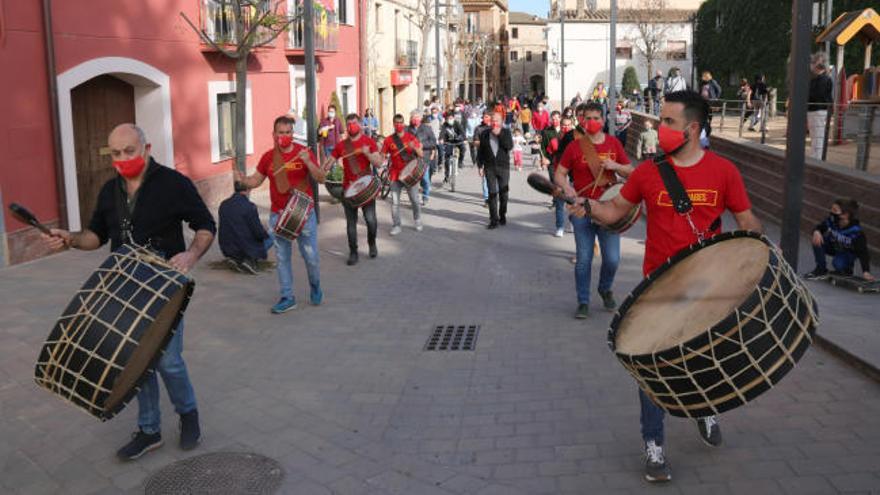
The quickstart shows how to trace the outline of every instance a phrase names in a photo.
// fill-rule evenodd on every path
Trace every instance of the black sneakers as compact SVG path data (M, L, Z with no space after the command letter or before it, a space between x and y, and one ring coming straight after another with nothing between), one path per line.
M372 258L376 258L378 255L377 245L374 243L369 245L369 257Z
M589 304L579 304L576 311L575 316L576 319L584 319L588 318L589 314Z
M358 263L359 257L357 251L351 251L348 259L346 263L347 263L348 266L352 266Z
M200 440L200 429L197 409L190 412L180 415L180 448L183 450L192 450L197 446Z
M239 262L240 268L241 271L248 274L254 275L258 275L257 262L250 258L245 258Z
M163 441L161 437L161 433L148 434L139 429L138 431L132 434L132 439L124 446L118 450L116 454L119 459L123 461L129 461L137 459L148 452L159 448L163 445Z
M809 280L823 280L828 278L828 270L821 270L817 268L812 271L807 273L803 275L803 278Z
M599 291L599 294L603 301L603 305L606 310L612 311L616 309L617 305L613 295L612 291Z
M702 439L708 446L717 447L722 444L722 434L716 416L710 416L698 419L697 424L700 436Z
M645 450L646 459L645 472L645 479L650 482L665 482L671 480L671 471L665 460L662 446L658 445L652 440L646 443Z

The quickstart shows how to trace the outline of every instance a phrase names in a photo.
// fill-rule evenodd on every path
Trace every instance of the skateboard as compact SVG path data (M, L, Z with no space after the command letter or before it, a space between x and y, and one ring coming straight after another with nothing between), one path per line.
M858 291L860 293L880 293L880 281L869 281L859 277L849 275L829 274L826 280L833 286L845 288Z

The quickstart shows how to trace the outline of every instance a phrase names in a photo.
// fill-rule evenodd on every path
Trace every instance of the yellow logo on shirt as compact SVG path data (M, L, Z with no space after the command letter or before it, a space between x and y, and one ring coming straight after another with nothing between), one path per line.
M297 159L293 160L285 163L284 166L285 170L291 171L295 171L300 170L302 169L304 165L303 162Z
M696 189L688 189L687 193L693 206L717 206L718 195L718 191L714 190ZM657 206L674 206L667 191L664 190L659 193L657 201Z

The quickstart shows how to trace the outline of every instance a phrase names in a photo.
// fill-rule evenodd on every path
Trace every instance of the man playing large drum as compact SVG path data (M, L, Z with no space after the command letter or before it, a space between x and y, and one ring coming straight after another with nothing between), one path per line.
M562 139L569 142L554 172L554 182L566 192L566 196L599 199L609 186L616 182L616 175L629 176L633 169L619 140L602 132L604 123L602 106L597 103L588 103L577 106L578 127L572 138ZM620 259L620 235L603 228L591 219L583 217L572 217L576 246L575 282L578 305L575 315L578 319L586 319L589 313L591 270L595 240L598 239L602 258L598 288L605 309L614 311L616 304L611 289ZM573 185L569 178L569 173L573 179Z
M579 205L571 208L573 214L582 217L589 215L595 220L605 224L612 224L628 213L632 207L644 200L647 211L647 235L643 271L645 277L664 263L668 258L702 238L709 238L721 232L720 216L728 209L733 213L739 229L760 232L763 227L754 215L740 173L730 161L700 147L699 136L708 119L709 106L699 93L692 91L681 91L665 95L665 103L660 114L659 145L668 157L693 206L688 216L676 212L657 166L649 161L642 163L632 174L619 195L610 201L579 200ZM645 477L649 481L665 481L671 479L671 473L664 456L664 411L656 405L640 389L641 415L641 428L647 456ZM717 446L721 444L721 433L715 415L697 420L700 435L708 445Z
M398 235L401 231L400 202L402 189L406 189L413 211L414 226L417 231L422 231L421 211L418 190L421 176L412 185L407 185L402 182L402 174L409 163L415 160L420 160L423 155L422 147L418 139L412 134L405 130L404 117L400 113L393 117L394 134L385 138L382 147L382 154L389 156L389 177L391 181L392 209L392 228L390 232L391 236Z
M237 170L233 173L236 180L249 188L259 187L267 177L269 178L271 208L270 221L270 231L274 230L281 214L295 190L313 197L309 175L322 184L327 174L318 165L315 156L308 148L293 142L293 121L284 115L275 119L273 126L273 137L274 147L263 154L254 174L243 178ZM313 305L320 305L323 298L319 273L319 256L317 242L317 223L314 211L310 211L300 232L296 239L300 252L305 262L310 286L310 300ZM293 276L291 263L292 240L274 234L274 245L276 249L276 267L280 288L280 300L269 310L274 314L279 314L295 309L297 305L293 291Z
M99 193L97 204L88 228L74 233L58 229L51 229L52 236L42 235L43 240L50 249L57 250L66 246L83 250L95 250L110 241L113 251L128 242L148 247L162 255L180 272L187 273L209 248L216 231L215 222L192 182L180 173L157 163L150 155L150 146L142 130L132 124L120 124L108 136L108 147L118 175L105 183ZM163 380L176 412L180 415L180 447L186 450L194 449L201 438L196 399L182 355L183 320L181 319L156 368ZM148 373L138 394L138 430L127 444L116 452L120 460L132 460L162 446L158 380L155 373ZM184 242L182 222L186 222L196 233L188 250Z
M373 174L373 167L381 165L382 159L375 141L363 133L360 124L360 117L356 114L349 114L346 119L346 126L347 138L337 144L331 154L334 159L342 161L344 174L343 179L343 188L348 189L350 185L362 177ZM368 232L369 257L374 258L378 255L376 242L377 230L376 207L375 198L360 206L354 206L345 201L343 203L347 227L347 235L350 253L347 263L350 267L358 262L357 222L358 209L362 209Z

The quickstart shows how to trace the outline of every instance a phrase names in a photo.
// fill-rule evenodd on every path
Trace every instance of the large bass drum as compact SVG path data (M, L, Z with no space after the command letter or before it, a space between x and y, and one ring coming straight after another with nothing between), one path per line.
M749 402L779 382L795 365L811 345L818 323L817 305L810 292L767 238L754 233L734 232L723 234L691 246L676 255L642 281L623 303L611 323L609 344L619 360L653 401L674 416L697 418L722 413Z
M102 421L112 418L134 397L147 373L152 372L179 323L193 291L194 281L177 271L162 258L145 248L123 245L111 254L78 291L51 331L39 355L35 368L35 382Z

